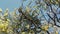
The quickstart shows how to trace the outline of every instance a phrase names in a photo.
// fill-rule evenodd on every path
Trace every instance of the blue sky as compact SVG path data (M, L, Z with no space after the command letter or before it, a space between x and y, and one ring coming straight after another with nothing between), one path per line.
M12 10L13 12L14 8L19 8L21 4L22 1L20 0L0 0L0 8L2 8L3 12L7 7L11 12Z
M8 11L13 11L15 7L16 8L19 8L21 6L22 0L0 0L0 9L1 7L3 11L7 8L10 10ZM28 0L24 2L23 5L25 6L29 4L29 2L31 2L31 0ZM32 5L31 3L32 6L34 5L34 1Z

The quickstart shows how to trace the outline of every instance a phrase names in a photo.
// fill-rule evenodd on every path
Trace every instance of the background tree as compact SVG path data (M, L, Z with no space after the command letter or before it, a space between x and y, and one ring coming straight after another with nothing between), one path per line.
M30 6L33 2L32 0L31 3L29 2L29 4L27 5L27 7L30 7L27 10L24 11L24 9L23 8L27 8L24 6L24 3L22 3L22 7L20 7L18 11L19 11L19 13L21 13L23 15L24 19L26 19L29 20L31 22L31 24L29 22L30 26L33 24L34 24L34 27L36 27L36 28L32 29L35 32L35 34L37 34L37 32L39 32L40 33L40 31L45 31L45 33L44 34L47 32L48 34L52 34L49 32L50 25L51 27L55 27L56 26L56 28L60 26L57 24L57 22L60 23L60 20L59 20L60 18L57 18L60 17L60 16L57 16L58 15L57 12L60 12L56 10L59 10L57 8L59 8L59 6L60 4L59 4L59 0L34 0L35 2L34 4L37 4L33 6ZM40 29L40 31L37 31L37 28L39 28ZM54 31L55 33L58 33L58 32ZM31 18L27 16L31 16ZM41 16L38 18L38 16ZM42 23L42 21L45 21ZM50 14L52 15L50 16ZM57 22L54 21L57 21ZM35 19L35 18L37 18ZM34 20L36 20L34 21ZM35 21L37 21L35 22ZM38 22L36 23L36 22ZM40 26L38 27L38 26ZM25 1L24 2L25 2ZM29 10L30 10L30 11ZM29 14L28 13L29 13ZM31 21L30 20L31 20ZM33 22L34 21L34 22ZM46 25L47 25L47 26ZM52 25L52 26L51 25ZM45 26L46 26L46 27ZM31 27L30 27L31 28ZM28 30L28 29L27 30Z
M59 5L60 1L58 0L22 0L22 3L20 7L19 8L15 8L13 12L9 12L9 10L7 9L3 12L1 8L0 9L0 34L59 34L60 30L60 3Z

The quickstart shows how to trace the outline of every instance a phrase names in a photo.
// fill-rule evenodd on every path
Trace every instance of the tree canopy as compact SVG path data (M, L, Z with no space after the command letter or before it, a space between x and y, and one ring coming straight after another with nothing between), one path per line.
M3 12L1 8L0 9L0 34L59 34L60 30L60 0L22 0L22 3L20 7L19 8L15 8L13 12L10 12L8 8Z

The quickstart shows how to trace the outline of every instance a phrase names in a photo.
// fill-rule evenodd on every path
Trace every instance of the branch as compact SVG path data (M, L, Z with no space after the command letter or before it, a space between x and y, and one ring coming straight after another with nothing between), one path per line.
M20 8L18 9L19 13L22 13L23 17L31 22L32 25L33 23L36 27L37 25L40 21L39 19L33 20L33 17L26 16L26 14L22 12L22 8ZM35 18L34 17L34 19L35 19Z

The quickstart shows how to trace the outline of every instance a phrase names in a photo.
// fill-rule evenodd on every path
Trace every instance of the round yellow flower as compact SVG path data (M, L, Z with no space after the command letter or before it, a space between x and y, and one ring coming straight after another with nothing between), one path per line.
M29 25L27 25L26 26L29 30Z
M22 32L22 34L25 34L25 32Z
M47 29L48 31L48 26L46 25L41 27L43 28L42 29L46 31Z

